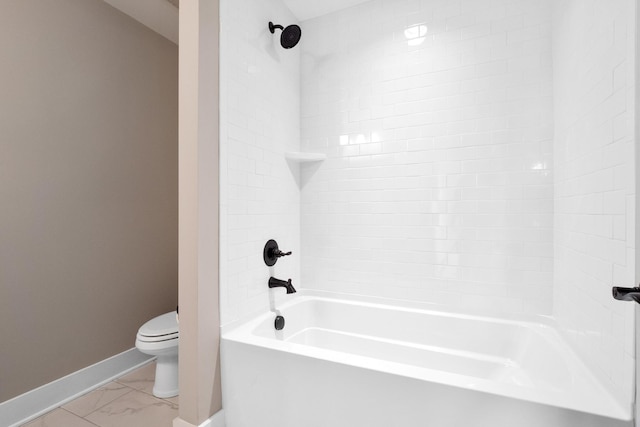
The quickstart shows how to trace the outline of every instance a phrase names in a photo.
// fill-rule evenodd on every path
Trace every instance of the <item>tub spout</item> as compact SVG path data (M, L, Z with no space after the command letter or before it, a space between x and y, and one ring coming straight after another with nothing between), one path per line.
M270 277L268 284L269 288L283 287L286 288L287 294L291 294L296 292L295 288L293 287L291 279L288 279L288 281L286 281L274 278L275 277Z

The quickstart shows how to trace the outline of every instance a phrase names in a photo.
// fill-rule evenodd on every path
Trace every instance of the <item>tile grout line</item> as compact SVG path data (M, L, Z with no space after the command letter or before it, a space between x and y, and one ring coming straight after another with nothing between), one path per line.
M96 424L90 421L85 417L87 417L99 410L119 399L123 397L128 395L136 389L134 389L128 386L118 383L119 384L129 389L127 392L104 404L100 406L84 416L80 417L84 419L85 419L95 425Z
M81 419L97 427L101 427L96 424L85 418L86 417L81 417L76 414L72 413L74 412L69 411L62 407L58 407L57 409L64 411L73 416Z

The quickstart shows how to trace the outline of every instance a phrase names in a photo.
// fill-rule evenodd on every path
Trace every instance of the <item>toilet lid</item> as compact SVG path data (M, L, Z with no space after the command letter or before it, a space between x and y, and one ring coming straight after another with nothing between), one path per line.
M146 337L157 337L171 335L173 336L178 334L178 325L176 317L176 311L175 311L161 315L150 320L139 328L138 335ZM173 337L165 337L169 339Z

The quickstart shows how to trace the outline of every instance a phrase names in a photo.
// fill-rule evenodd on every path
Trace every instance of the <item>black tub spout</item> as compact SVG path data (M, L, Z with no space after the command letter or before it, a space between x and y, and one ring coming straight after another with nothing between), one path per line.
M288 279L288 281L286 281L274 278L275 277L270 277L268 284L269 288L283 287L287 290L286 294L291 294L296 292L295 288L293 287L291 279Z

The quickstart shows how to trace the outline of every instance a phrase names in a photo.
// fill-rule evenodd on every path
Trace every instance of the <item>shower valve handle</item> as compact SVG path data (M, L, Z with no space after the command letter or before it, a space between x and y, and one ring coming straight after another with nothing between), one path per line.
M274 256L278 258L285 256L288 256L292 254L292 252L290 251L285 253L278 249L274 251Z
M276 241L272 239L266 243L263 252L263 257L264 261L267 266L273 266L277 261L280 257L292 255L292 251L284 252L279 249Z
M614 299L624 301L634 301L640 304L640 287L629 288L619 287L613 287L612 292Z

